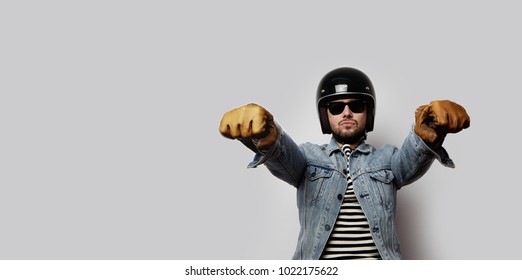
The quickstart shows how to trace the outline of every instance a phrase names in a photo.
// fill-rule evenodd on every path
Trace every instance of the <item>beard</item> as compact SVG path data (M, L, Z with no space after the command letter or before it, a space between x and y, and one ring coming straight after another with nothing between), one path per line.
M345 144L358 144L358 143L366 138L366 132L364 127L361 127L357 126L357 128L353 131L344 131L337 127L336 129L332 128L332 134L334 138L338 143Z

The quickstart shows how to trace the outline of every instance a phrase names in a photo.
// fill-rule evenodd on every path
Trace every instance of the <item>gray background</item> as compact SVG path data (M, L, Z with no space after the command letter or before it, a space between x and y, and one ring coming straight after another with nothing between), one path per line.
M450 99L465 106L472 119L471 129L447 137L445 146L458 168L446 169L436 162L426 176L399 192L399 224L404 256L410 259L520 259L522 250L520 215L522 190L519 185L518 110L521 57L519 7L513 1L358 1L134 1L2 1L0 10L0 259L291 259L299 230L294 188L272 177L265 167L246 169L253 154L239 143L221 137L217 128L223 112L252 101L265 106L296 142L324 143L330 138L321 134L314 103L316 84L325 73L338 66L356 66L372 78L377 94L376 128L367 141L378 147L385 143L400 145L410 129L416 107L436 99Z

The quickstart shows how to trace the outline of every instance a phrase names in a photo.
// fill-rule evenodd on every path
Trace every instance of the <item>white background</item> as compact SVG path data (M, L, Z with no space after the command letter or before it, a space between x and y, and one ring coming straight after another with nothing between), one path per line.
M471 129L447 137L445 146L456 164L456 169L443 168L437 161L426 176L399 192L399 226L403 252L406 259L522 259L521 190L519 183L518 107L521 59L520 18L516 1L364 1L239 1L4 1L0 5L0 259L290 259L293 253L299 228L294 188L270 175L266 168L246 169L253 154L236 141L224 139L217 130L223 112L252 101L266 107L296 142L326 143L330 138L321 134L315 106L315 90L322 75L339 66L353 66L369 74L377 91L377 109L375 129L367 140L379 148L384 142L400 146L412 125L415 108L434 99L450 99L464 106L471 117Z

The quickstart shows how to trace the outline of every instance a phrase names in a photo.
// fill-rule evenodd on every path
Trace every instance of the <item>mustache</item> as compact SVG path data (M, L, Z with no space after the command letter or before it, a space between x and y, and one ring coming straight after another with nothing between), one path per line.
M356 125L358 125L358 123L355 119L351 118L344 118L338 122L339 125L342 124L342 123L347 121L352 122Z

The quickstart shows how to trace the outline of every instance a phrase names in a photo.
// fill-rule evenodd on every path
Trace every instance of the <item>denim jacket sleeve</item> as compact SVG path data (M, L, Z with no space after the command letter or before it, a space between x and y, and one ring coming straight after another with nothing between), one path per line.
M280 132L280 134L275 144L270 149L265 152L257 152L254 159L248 166L250 168L254 168L262 164L266 165L270 172L278 178L296 187L298 186L303 176L306 166L306 159L304 155L297 144L283 131L279 125L277 126Z
M411 183L418 179L425 174L435 159L436 159L444 166L454 168L455 166L445 149L441 146L432 149L415 133L412 126L410 133L403 143L399 153L395 153L392 158L392 171L395 176L398 188Z

